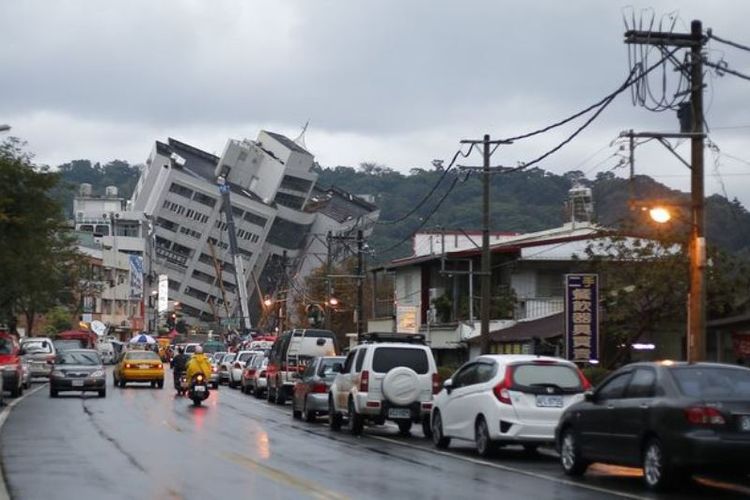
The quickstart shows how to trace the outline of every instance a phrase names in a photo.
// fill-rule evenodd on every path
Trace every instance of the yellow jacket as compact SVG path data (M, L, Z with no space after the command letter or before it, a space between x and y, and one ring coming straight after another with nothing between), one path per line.
M192 380L193 376L202 373L205 379L208 384L212 369L211 364L203 353L200 354L194 354L188 362L187 366L186 375L189 384Z

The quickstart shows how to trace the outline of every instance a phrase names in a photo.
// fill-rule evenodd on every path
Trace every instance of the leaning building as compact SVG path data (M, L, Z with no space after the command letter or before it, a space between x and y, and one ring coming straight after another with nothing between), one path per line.
M239 278L246 282L252 325L258 324L264 296L275 296L291 275L299 279L312 270L308 253L312 248L319 253L320 249L310 243L316 239L314 232L323 226L335 234L352 230L352 221L368 235L380 213L376 206L354 196L336 189L325 190L318 187L313 155L302 145L280 134L261 130L256 140L229 140L220 157L171 138L164 142L156 142L142 171L130 203L131 210L143 212L148 228L144 254L147 294L156 289L156 277L163 274L168 276L169 300L177 302L186 322L190 324L209 324L240 316L240 303L228 233L228 228L218 184L221 177L230 190L231 205L239 252L243 260L245 275ZM352 210L331 218L331 207L335 204L338 210ZM320 203L321 193L340 200Z

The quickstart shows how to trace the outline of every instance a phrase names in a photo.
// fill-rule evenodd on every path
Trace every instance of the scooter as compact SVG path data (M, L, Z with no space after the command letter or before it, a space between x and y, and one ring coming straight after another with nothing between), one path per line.
M176 374L174 382L175 384L175 389L178 396L183 396L187 394L188 388L186 373L182 372L183 373Z
M203 374L197 374L192 378L188 395L195 406L200 406L203 400L207 399L209 395L209 390L207 382Z

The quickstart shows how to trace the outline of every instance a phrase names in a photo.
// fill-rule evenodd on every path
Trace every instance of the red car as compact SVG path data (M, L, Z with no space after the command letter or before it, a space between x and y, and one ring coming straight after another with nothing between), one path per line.
M23 371L21 358L19 357L20 348L19 344L15 337L6 332L0 331L0 370L2 373L2 389L10 392L11 397L19 397L23 392Z

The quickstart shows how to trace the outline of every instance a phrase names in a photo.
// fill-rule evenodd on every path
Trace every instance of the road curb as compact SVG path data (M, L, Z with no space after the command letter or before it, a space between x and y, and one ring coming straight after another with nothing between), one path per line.
M46 386L47 386L47 382L35 388L27 391L26 390L23 396L16 398L6 405L0 412L0 433L12 409L27 397L34 394ZM10 500L11 497L5 481L5 470L2 461L2 457L0 454L0 500Z

